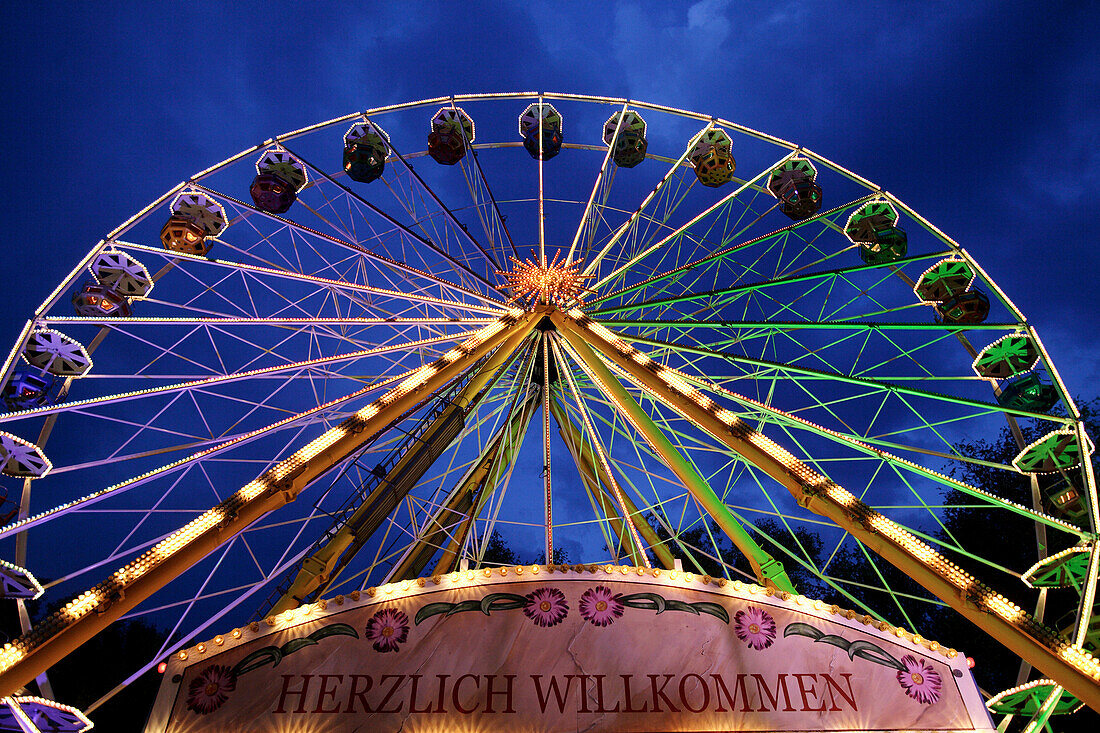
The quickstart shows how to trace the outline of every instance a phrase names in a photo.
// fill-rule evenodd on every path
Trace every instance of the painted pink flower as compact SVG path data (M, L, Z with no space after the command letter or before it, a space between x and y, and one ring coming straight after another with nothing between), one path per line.
M379 652L397 651L401 643L406 641L409 629L409 618L404 612L394 609L384 609L374 614L368 622L366 628L366 638L373 643L373 648Z
M925 704L933 704L937 702L940 696L942 687L942 679L939 673L929 664L923 658L918 660L913 655L906 655L900 660L906 670L897 672L897 679L908 696Z
M200 715L208 714L219 708L228 698L229 693L235 689L236 679L230 666L220 665L211 665L203 670L196 678L192 680L188 688L187 707Z
M739 610L735 615L735 622L734 629L739 639L748 643L749 646L756 650L761 650L771 646L776 636L776 624L773 618L763 609L749 606L746 610Z
M613 594L609 588L602 586L597 586L585 591L580 598L579 607L582 617L596 626L605 627L623 615L624 605L621 601L621 594Z
M568 605L564 595L559 589L543 587L539 588L525 596L526 602L523 608L524 614L540 627L551 627L561 622L568 615Z

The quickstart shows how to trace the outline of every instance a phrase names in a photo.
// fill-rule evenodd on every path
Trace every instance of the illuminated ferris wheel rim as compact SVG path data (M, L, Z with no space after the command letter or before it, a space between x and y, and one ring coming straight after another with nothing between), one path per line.
M1016 307L980 268L970 255L956 243L892 195L848 170L804 148L726 120L668 107L631 100L577 95L542 93L511 93L484 95L456 95L381 107L347 115L297 130L266 140L198 173L190 179L179 184L114 230L94 248L74 272L82 271L96 254L113 245L145 247L123 243L120 239L134 224L178 195L190 189L203 190L201 182L211 174L260 152L284 145L299 137L337 125L363 120L384 119L387 114L437 105L456 105L460 103L493 100L557 100L594 103L670 114L698 121L708 126L719 126L780 147L821 164L871 191L868 197L889 202L900 209L908 217L917 221L937 238L949 246L955 255L963 259L973 267L987 285L995 289L998 297L1016 320L1016 329L1026 332L1035 340L1051 378L1056 380L1071 415L1064 421L1071 422L1080 416L1034 331ZM569 310L566 306L570 304L563 301L561 309L545 310L534 304L525 309L529 313L536 312L557 319L563 328L571 321L602 337L623 355L640 353L636 348L615 341L616 335L606 330L606 325L613 325L610 321L594 322L583 312L590 309L580 306L579 310ZM668 385L677 385L682 396L687 393L698 394L699 377L680 373L673 369L666 368L663 374L657 373ZM488 298L483 294L478 294L483 305L460 304L463 309L481 309L484 314L502 313L506 307L504 294L497 298ZM59 300L72 278L64 281L35 313L35 318L41 317ZM475 150L523 146L520 142L487 143L476 142L469 146ZM599 146L564 143L562 147L601 150ZM314 176L303 188L322 184L318 176ZM766 191L763 187L750 181L746 186L760 192ZM566 347L574 357L578 346L561 344L558 348ZM616 295L595 293L592 298L601 300ZM623 335L627 342L646 343L630 335ZM1066 525L1062 521L1052 517L1045 517L1053 525ZM636 373L633 380L636 385L645 376ZM272 214L265 214L281 221L291 221ZM414 153L404 156L411 159L423 154ZM672 228L667 224L654 220L658 226ZM129 322L140 323L142 317L135 317ZM786 413L786 418L798 422L793 415ZM292 325L292 319L284 319L284 325ZM10 360L5 366L5 373L10 372ZM51 319L55 323L65 323L64 319ZM545 250L551 247L544 245L542 256L547 257ZM653 154L646 154L650 158L663 159ZM548 274L545 266L541 266L543 275ZM669 162L676 162L671 158L663 158ZM210 190L211 195L223 195ZM442 216L442 212L436 212L433 216ZM598 288L600 283L593 283L594 289ZM790 471L794 464L784 467ZM80 323L75 317L71 322ZM305 321L318 319L300 318ZM688 166L686 160L680 165ZM179 255L185 260L188 255ZM541 267L532 263L532 268ZM529 277L533 270L528 268ZM507 309L514 316L516 312Z

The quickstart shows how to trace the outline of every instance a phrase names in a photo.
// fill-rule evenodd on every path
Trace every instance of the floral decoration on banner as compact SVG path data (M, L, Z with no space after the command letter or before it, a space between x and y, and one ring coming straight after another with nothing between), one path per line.
M605 627L623 615L625 605L622 601L622 594L613 594L611 590L604 586L599 586L587 590L582 594L579 604L579 608L582 618L599 627Z
M409 620L407 615L400 610L387 608L375 613L368 622L365 630L366 638L371 641L374 649L379 652L396 652L401 644L406 641L409 629Z
M206 668L190 683L187 698L187 707L200 715L205 715L219 708L228 698L229 693L235 689L236 683L236 676L232 668L226 665L211 665Z
M559 589L544 587L526 595L523 610L524 614L540 627L550 627L559 623L567 616L569 608L564 595Z
M905 694L923 704L934 704L939 700L942 689L942 676L924 659L907 653L900 661L878 645L863 640L849 641L838 635L827 634L816 628L804 623L791 623L784 629L784 637L796 635L806 636L813 639L816 643L826 643L846 651L850 659L860 658L896 670L896 677Z
M424 606L415 615L414 622L417 626L430 617L442 614L445 618L458 613L469 611L479 611L489 617L493 611L501 611L522 609L525 615L538 626L546 628L557 625L567 617L569 609L565 596L558 588L541 587L525 595L510 593L491 593L478 600L468 600L455 603L441 602L431 603Z
M585 620L599 627L606 627L622 616L625 608L652 610L659 614L669 611L681 611L696 615L705 614L711 615L728 624L730 619L727 610L716 602L700 602L690 603L673 599L667 599L657 593L647 592L628 594L615 594L605 586L596 586L585 591L580 598L580 613Z
M491 593L478 600L468 600L454 603L438 602L425 605L415 614L414 623L418 625L433 616L442 615L446 617L462 612L477 611L489 616L493 611L522 609L525 615L538 626L545 628L559 624L568 616L569 606L564 593L557 588L541 587L525 595L509 593ZM586 590L580 598L579 607L582 618L598 627L606 627L622 616L626 608L651 610L659 614L669 611L689 612L695 615L709 614L729 624L729 613L718 603L702 602L689 603L664 597L655 593L616 594L606 586L596 586Z
M287 656L305 647L316 645L323 639L332 636L344 635L359 638L358 634L353 627L345 623L336 623L321 628L306 636L289 640L280 646L267 646L250 653L232 667L226 665L212 664L203 669L189 684L186 702L187 708L200 715L206 715L220 708L235 689L238 679L246 673L269 665L276 666Z
M765 610L751 606L744 610L738 610L734 617L734 630L739 639L746 642L750 647L758 651L770 647L775 640L777 627L773 617Z
M934 668L923 659L918 659L908 654L902 657L901 662L905 669L897 672L897 680L908 695L922 703L933 704L939 699L942 688L942 678Z

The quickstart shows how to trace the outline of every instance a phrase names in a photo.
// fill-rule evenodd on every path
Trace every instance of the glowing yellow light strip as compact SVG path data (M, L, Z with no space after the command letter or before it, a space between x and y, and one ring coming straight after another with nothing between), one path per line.
M218 546L244 526L273 509L278 501L290 502L312 478L322 474L369 436L369 420L404 397L421 389L430 378L444 368L454 369L441 358L415 370L390 391L281 461L216 506L203 513L121 568L104 581L73 599L21 636L0 647L0 671L7 687L25 684L24 678L31 679L49 664L39 659L40 668L34 668L34 661L9 675L10 670L45 644L92 613L101 614L103 625L182 571L179 559L173 557L186 548L192 550ZM537 315L510 308L509 313L474 334L456 348L469 359L483 351L487 342L499 342L503 331L514 326L525 316L528 329ZM344 449L336 453L327 452L350 433L359 437L343 445ZM169 564L165 573L150 578L152 571ZM225 535L210 533L219 527L226 528ZM78 629L71 643L80 644ZM107 613L115 606L114 616ZM98 627L93 623L88 628L93 630ZM56 646L51 654L64 647ZM147 578L150 582L138 586Z
M35 408L0 415L0 422L66 411L91 405L101 405L143 396L203 387L280 372L357 359L378 354L409 349L442 342L448 342L470 337L477 331L466 331L455 334L428 338L337 355L306 360L191 381L74 401L67 401L61 404Z
M763 587L755 584L681 571L602 563L569 565L539 564L474 569L437 574L412 580L395 581L302 605L231 631L177 652L170 662L177 672L186 662L199 663L206 654L217 654L227 649L310 620L319 620L327 616L379 602L392 602L414 597L435 590L432 586L458 590L523 582L557 574L564 577L575 576L630 580L631 576L644 578L645 583L677 588L704 588L706 592L736 598L757 597L760 601L799 612L835 616L834 623L852 626L857 623L866 627L869 634L889 637L921 647L948 660L959 660L959 652L914 632L875 619L871 616L805 596Z
M932 571L976 607L1011 625L1064 661L1077 672L1100 682L1100 660L1064 639L1035 620L1018 606L975 579L961 568L904 529L862 502L848 491L811 469L774 442L757 433L735 415L720 408L707 398L693 389L687 394L674 388L680 375L651 361L646 367L669 388L682 394L701 408L703 413L721 421L735 440L744 441L757 448L796 483L792 486L775 475L806 507L819 497L843 509L853 526L849 531L861 527L888 540L890 544ZM626 356L636 350L600 324L595 323L575 308L566 314L596 340ZM713 427L699 426L722 439Z
M694 375L689 375L672 368L657 364L644 353L636 350L622 353L643 366L651 365L650 370L660 370L673 381L673 388L682 393L683 383L701 384L713 391L800 425L816 432L823 433L862 452L874 455L890 462L903 465L936 481L968 493L979 494L1001 506L1081 536L1085 533L1081 528L1060 518L1048 515L979 488L968 485L942 473L846 435L743 395ZM621 342L623 347L632 348L627 342L605 327L594 321L590 327L619 348L615 341ZM740 419L736 414L720 407L716 414L723 422L732 425L737 424ZM698 398L691 398L706 409L714 402L705 395L698 393ZM626 375L633 382L644 389L632 376ZM612 368L618 369L617 365L611 364Z
M156 476L170 471L182 465L193 462L264 434L278 429L290 423L315 414L379 388L386 386L406 377L416 370L410 370L365 387L347 395L316 406L308 410L285 418L277 422L249 432L168 464L166 464L121 482L37 514L26 517L0 529L0 538L16 532L24 531L30 527L67 510L100 500L108 495L136 485Z

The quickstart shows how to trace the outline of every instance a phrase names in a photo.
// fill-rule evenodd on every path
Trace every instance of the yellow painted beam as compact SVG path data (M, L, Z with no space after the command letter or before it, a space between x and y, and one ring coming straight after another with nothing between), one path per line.
M320 588L324 591L339 573L369 539L430 465L422 466L419 475L403 477L409 482L399 491L395 490L394 482L418 456L418 451L444 439L441 433L458 411L464 411L479 400L483 388L512 355L514 348L500 348L479 367L459 393L425 431L420 442L399 459L382 480L327 543L300 563L298 572L287 591L268 611L268 615L274 615L299 606L302 600Z
M928 545L792 455L788 451L691 386L681 374L650 359L607 328L592 321L577 309L566 314L551 314L559 330L581 338L627 374L646 391L668 405L785 487L801 505L835 523L1012 651L1057 682L1092 709L1100 712L1100 661L973 577Z
M793 593L797 592L780 562L776 560L758 544L694 466L686 459L604 364L592 351L581 332L567 327L570 321L558 311L552 318L564 337L580 358L582 363L601 390L644 438L655 452L747 559L760 584Z
M449 530L476 516L474 509L479 495L491 492L496 481L513 461L518 441L529 424L538 402L529 396L507 423L500 428L481 454L478 462L452 491L442 506L438 508L429 522L428 529L417 542L402 558L391 573L389 582L419 577L424 568L443 542ZM449 543L443 555L451 554L442 571L438 563L433 574L448 572L457 549L452 550ZM451 539L457 539L461 531Z
M590 492L601 507L619 538L620 546L627 548L636 567L640 567L645 564L636 555L629 537L629 531L623 523L613 497L600 487L610 485L600 464L596 461L592 450L583 440L577 427L564 412L557 399L551 401L552 414L559 426L559 431L577 466L579 474ZM672 570L675 566L675 561L669 548L658 536L653 528L640 515L630 498L623 491L623 497L626 510L639 533L665 569Z
M515 348L532 330L544 311L523 312L513 309L431 363L422 366L388 392L302 448L108 577L55 611L28 632L0 648L0 696L14 694L31 680L254 522L279 507L294 500L303 488L344 459L360 446L429 393L438 390L496 347Z

